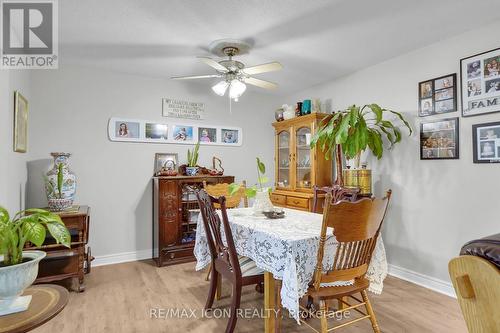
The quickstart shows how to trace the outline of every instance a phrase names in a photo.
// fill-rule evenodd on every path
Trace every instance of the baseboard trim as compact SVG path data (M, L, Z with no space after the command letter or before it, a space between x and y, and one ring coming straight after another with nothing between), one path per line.
M152 249L143 250L113 254L100 256L96 256L92 264L93 267L123 263L128 262L148 259L152 258Z
M426 288L440 293L451 297L456 298L455 291L452 284L446 281L436 278L419 273L408 269L393 265L389 264L388 266L389 274L390 275Z
M456 298L456 295L452 284L446 281L429 276L404 268L394 265L388 264L389 275L393 276L429 289L451 297ZM94 267L128 262L148 259L152 258L152 249L144 250L120 253L100 256L96 256L92 264Z

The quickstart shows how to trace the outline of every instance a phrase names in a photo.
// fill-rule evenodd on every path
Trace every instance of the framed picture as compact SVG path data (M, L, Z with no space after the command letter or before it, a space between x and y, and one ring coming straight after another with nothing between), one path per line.
M425 81L419 83L419 116L422 117L458 111L457 110L456 76L456 73Z
M423 160L450 159L459 159L459 117L429 122L422 122L420 128L420 159Z
M240 140L240 133L239 129L234 129L222 128L221 131L221 137L222 143L227 144L238 144Z
M24 153L27 151L28 141L28 102L26 98L19 93L21 92L15 91L14 96L14 146L13 148L15 152L19 152Z
M493 122L489 123L479 124L472 125L473 145L473 159L474 163L500 163L500 122Z
M193 141L193 126L185 125L174 125L173 130L173 140L176 141Z
M138 121L133 121L117 120L114 125L115 135L117 138L124 139L138 139L140 136L140 122Z
M178 154L174 153L156 153L155 156L155 161L154 174L163 169L166 170L177 170L178 162Z
M145 125L145 135L146 139L161 140L168 140L168 125L166 124L152 123L146 122Z
M473 116L500 111L500 48L497 49L481 53L470 57L460 59L461 77L462 116Z
M217 128L209 127L199 127L198 130L198 141L201 143L217 143Z

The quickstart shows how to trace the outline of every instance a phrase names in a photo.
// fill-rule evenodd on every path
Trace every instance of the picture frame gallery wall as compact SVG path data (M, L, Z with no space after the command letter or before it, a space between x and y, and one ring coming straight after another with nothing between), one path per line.
M202 145L239 146L243 145L243 131L240 127L186 123L171 123L114 117L109 119L108 126L108 136L111 141L124 142L158 143L167 144L184 144L193 145L198 142Z

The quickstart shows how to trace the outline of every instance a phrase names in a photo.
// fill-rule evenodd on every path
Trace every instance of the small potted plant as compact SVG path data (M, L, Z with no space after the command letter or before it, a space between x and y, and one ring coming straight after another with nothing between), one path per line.
M198 141L192 152L188 148L187 161L186 174L189 176L195 176L198 172L199 168L197 165L198 159L198 155L200 143Z
M49 210L54 211L62 211L70 207L73 203L73 198L65 198L65 193L63 192L64 176L64 167L63 163L58 163L57 170L56 185L53 180L45 176L45 187L47 195L48 204Z
M23 292L28 287L33 283L37 276L39 262L45 257L46 253L42 251L23 251L26 242L28 241L39 247L44 243L47 229L57 243L69 247L71 239L69 232L59 216L48 211L40 209L30 209L17 212L11 219L7 210L0 206L0 309L3 312L9 312L10 307L14 302Z
M265 176L265 171L266 169L264 164L258 157L256 158L258 181L258 188L256 185L245 189L245 193L248 198L255 198L253 206L255 213L261 213L264 211L273 210L273 205L270 199L269 194L271 188L264 185L269 182L269 178ZM232 196L240 190L242 184L233 183L229 185L229 195Z

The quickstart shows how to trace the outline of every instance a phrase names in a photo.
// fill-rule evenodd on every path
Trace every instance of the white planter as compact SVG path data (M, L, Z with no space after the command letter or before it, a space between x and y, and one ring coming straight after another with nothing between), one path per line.
M23 251L23 258L31 258L31 260L16 265L0 267L0 302L12 300L21 295L25 289L31 285L35 280L38 274L38 267L39 263L46 255L46 253L42 251ZM0 262L3 262L3 255L0 255Z
M264 190L258 190L256 194L255 200L253 206L254 213L258 214L262 214L263 211L271 210L273 209L273 205L270 199L269 193L269 189L267 188L262 189Z

